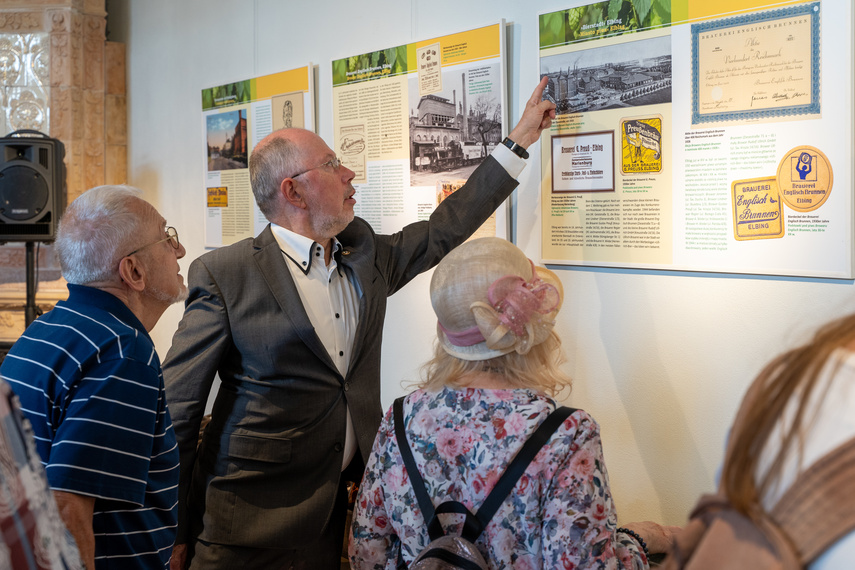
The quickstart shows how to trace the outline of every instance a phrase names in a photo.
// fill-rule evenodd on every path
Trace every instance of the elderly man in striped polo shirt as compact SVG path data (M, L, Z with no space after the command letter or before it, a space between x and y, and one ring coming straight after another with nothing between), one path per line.
M20 398L23 411L32 424L38 450L63 519L77 542L86 568L154 569L168 567L175 535L178 473L178 450L166 401L160 362L148 333L168 306L186 297L186 288L177 261L186 254L175 231L152 206L140 198L140 190L125 186L101 186L85 192L69 206L59 225L56 247L63 275L68 282L69 297L29 326L3 362L0 373Z

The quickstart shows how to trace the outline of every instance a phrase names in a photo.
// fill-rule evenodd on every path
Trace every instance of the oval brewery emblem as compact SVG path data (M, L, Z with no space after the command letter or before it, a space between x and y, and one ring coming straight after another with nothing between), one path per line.
M363 135L359 134L360 135L347 135L341 139L340 148L342 155L354 155L362 153L365 149L365 140Z
M790 150L780 162L777 173L777 180L782 199L791 209L802 212L807 212L815 210L824 204L828 198L833 185L833 170L830 162L824 153L815 147L804 145Z

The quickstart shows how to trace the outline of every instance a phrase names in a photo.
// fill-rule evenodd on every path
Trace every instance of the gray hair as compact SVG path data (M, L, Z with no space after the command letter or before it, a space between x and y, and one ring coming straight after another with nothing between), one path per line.
M93 188L85 192L71 203L60 220L55 245L56 252L59 259L62 275L69 283L83 285L116 281L119 259L134 249L134 241L143 230L144 225L155 211L152 206L149 213L139 204L147 204L141 197L142 192L136 188L124 185L106 185Z
M280 135L271 137L256 146L251 153L249 161L249 167L251 187L257 204L259 208L268 220L276 214L275 207L275 198L279 191L280 185L283 179L292 175L297 170L299 163L299 149L294 142Z

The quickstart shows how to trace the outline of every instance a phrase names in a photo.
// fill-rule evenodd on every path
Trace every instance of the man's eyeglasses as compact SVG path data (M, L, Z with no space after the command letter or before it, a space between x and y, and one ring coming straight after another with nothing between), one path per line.
M293 175L289 178L295 178L313 170L327 166L331 166L335 171L340 167L342 163L339 158L334 156L333 158L317 166L308 169Z
M133 255L146 248L160 243L164 241L169 241L170 245L175 249L179 249L180 245L179 239L177 231L174 227L166 227L167 237L157 241L150 243L139 248L133 251L125 256L126 257Z

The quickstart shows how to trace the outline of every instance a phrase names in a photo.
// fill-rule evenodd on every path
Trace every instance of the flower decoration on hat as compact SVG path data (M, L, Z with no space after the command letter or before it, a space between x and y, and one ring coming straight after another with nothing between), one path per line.
M526 354L534 346L546 340L554 324L554 314L560 306L561 296L558 289L540 278L534 264L532 264L532 278L527 282L521 276L508 275L498 279L489 287L488 296L489 304L480 301L472 304L470 308L489 348L500 350L511 349L521 354Z
M532 277L528 281L517 275L506 275L494 281L486 292L489 303L481 301L474 302L469 306L478 326L454 333L440 326L450 343L459 346L469 346L484 342L489 349L504 352L516 351L521 354L527 354L531 348L547 339L554 324L554 318L561 304L560 281L554 280L558 287L541 278L532 262Z

